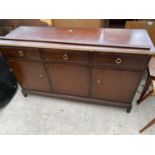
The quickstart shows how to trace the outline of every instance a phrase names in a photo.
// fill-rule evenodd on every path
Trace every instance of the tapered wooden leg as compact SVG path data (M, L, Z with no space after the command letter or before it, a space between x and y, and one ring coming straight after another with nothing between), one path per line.
M143 101L153 93L153 90L150 91L146 94L145 94L141 100L141 103Z
M22 90L22 93L24 97L27 97L29 95L23 91L25 90Z
M139 131L141 133L147 129L148 128L155 124L155 117L153 120L149 122L146 126Z
M130 112L132 108L132 105L129 105L127 108L127 113L131 113Z
M137 101L137 104L139 104L144 100L144 96L150 85L152 81L151 77L148 77L147 81L146 82L143 90L140 97ZM148 96L148 95L147 94L147 96ZM146 98L146 97L145 96L145 98Z

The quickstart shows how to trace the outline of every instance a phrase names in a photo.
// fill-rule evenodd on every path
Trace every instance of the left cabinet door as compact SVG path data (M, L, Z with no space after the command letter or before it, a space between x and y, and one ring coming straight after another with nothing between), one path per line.
M18 81L23 88L26 89L39 91L48 92L50 91L50 87L48 81L47 76L42 63L36 62L27 61L13 60L9 60L8 63L13 71Z

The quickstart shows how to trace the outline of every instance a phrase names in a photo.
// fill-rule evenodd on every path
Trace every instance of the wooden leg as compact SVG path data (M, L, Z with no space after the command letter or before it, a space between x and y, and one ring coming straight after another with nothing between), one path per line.
M150 85L152 81L151 77L148 77L148 78L146 82L143 90L140 97L137 101L137 104L139 104L144 100L144 96ZM146 97L145 96L145 98L146 98Z
M127 113L131 113L130 112L132 108L132 105L129 105L127 108Z
M22 88L22 93L24 97L27 97L28 96L27 92L26 94Z
M142 85L143 89L145 87L146 83L150 77L149 69L147 68L146 72L147 70L147 78L144 85Z
M146 126L139 131L141 133L147 129L148 128L155 124L155 117L153 120L149 122Z
M147 72L147 80L150 76L150 73L149 68L148 66L146 70Z
M145 94L141 100L141 103L143 101L153 93L153 90L150 91L146 94Z

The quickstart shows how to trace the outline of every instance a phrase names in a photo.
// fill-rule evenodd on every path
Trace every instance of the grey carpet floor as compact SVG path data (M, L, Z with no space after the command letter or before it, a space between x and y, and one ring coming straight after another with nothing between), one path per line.
M24 98L19 87L18 91L11 102L6 106L0 110L0 134L27 134L33 134L37 135L44 134L122 134L128 135L131 134L139 134L139 130L147 123L155 117L155 97L150 97L139 106L135 102L139 95L138 92L134 98L133 107L131 111L128 115L125 109L108 106L91 104L79 102L76 102L47 97L40 96L30 95L26 98ZM155 126L151 127L142 134L155 134Z

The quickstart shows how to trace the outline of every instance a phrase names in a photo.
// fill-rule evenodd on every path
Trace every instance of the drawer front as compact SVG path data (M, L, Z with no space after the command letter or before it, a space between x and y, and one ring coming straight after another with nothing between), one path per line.
M7 48L3 48L3 53L6 59L17 59L15 58L20 59L27 59L38 60L42 59L40 57L39 50L36 48L19 48L9 47L5 47Z
M131 54L126 54L104 53L94 53L93 56L93 64L96 65L106 65L118 67L133 69L138 70L143 70L146 66L149 59L149 56L145 55Z
M71 51L63 50L44 50L44 57L45 61L61 62L68 62L77 63L81 63L88 64L88 56L89 56L88 52Z

